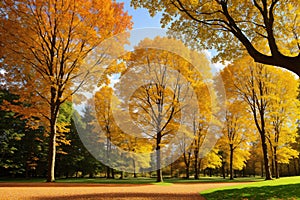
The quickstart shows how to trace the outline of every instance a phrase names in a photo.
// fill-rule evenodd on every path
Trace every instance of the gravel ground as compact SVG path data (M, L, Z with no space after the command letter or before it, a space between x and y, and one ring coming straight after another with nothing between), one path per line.
M205 200L205 198L200 196L199 192L207 189L240 184L243 183L208 183L186 184L174 184L165 186L161 185L143 184L139 185L135 184L95 184L84 184L52 183L0 183L0 200L26 200L30 199L39 200L56 200L61 199L84 200L95 200L93 199L102 200L112 200L110 199L119 200L124 200L128 199L133 200L152 200L156 199L163 200Z

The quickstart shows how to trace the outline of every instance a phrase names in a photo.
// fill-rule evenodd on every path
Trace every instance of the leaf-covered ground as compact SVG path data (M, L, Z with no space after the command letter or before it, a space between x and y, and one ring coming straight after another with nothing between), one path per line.
M133 184L109 184L111 185L103 184L85 184L63 183L0 183L0 200L23 199L49 200L64 199L80 200L87 199L114 199L123 200L127 199L136 200L148 200L152 199L169 200L180 200L178 199L187 200L204 200L204 198L200 196L199 191L218 187L231 186L238 184L244 184L242 183L208 183L186 184L139 184L141 185Z

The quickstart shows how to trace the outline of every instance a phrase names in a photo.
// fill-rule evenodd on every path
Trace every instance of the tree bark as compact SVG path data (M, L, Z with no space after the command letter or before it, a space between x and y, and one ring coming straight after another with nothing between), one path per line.
M230 180L231 180L235 179L233 177L233 150L234 152L233 146L234 145L230 144Z
M51 102L50 109L50 132L48 158L48 167L47 178L47 182L55 182L55 169L56 149L56 126L59 108L60 106L59 102L56 101L56 89L53 87L51 87L51 97L50 104Z
M194 171L195 175L194 173L194 179L199 179L199 175L198 160L198 154L199 154L198 150L195 150L194 153L195 158L194 165L194 169L195 173Z
M272 176L271 173L269 160L268 149L266 142L266 138L265 133L261 133L260 136L261 134L262 148L263 152L263 156L265 171L265 177L266 175L265 179L268 180L272 180Z
M55 182L55 167L56 149L56 119L53 119L50 126L50 139L49 144L48 161L48 171L47 182Z
M106 168L106 178L109 179L111 178L110 173L110 167L108 165Z
M134 174L134 178L137 178L136 170L136 166L135 161L136 160L132 159L133 161L133 166Z
M189 166L186 166L186 179L189 179Z
M278 166L277 151L277 147L274 147L274 157L275 171L275 176L277 180L279 177L279 170Z
M156 151L156 156L157 168L156 173L157 171L157 178L156 182L163 182L163 180L161 168L161 155L160 148L161 138L162 136L160 130L157 134L157 138Z

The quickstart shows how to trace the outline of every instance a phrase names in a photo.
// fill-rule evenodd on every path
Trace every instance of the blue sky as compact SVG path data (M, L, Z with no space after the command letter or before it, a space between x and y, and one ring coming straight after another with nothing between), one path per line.
M132 20L134 24L132 29L152 28L157 28L157 32L155 29L151 30L151 29L146 30L132 31L133 35L131 37L131 44L130 48L131 48L144 38L146 37L153 38L158 35L162 36L166 32L163 32L167 30L159 30L160 26L161 28L160 21L160 20L162 16L160 12L156 16L152 17L151 17L146 9L141 8L135 9L130 6L130 0L117 0L117 2L123 2L124 4L124 10L129 12L127 13L132 16ZM211 63L211 67L213 72L217 71L224 68L223 64L219 62L220 63ZM207 50L203 50L203 51L210 60L216 53L216 51Z
M155 17L151 17L146 9L141 8L135 9L131 7L130 6L130 0L118 0L118 2L124 2L124 10L128 11L129 15L131 15L133 20L134 24L133 28L135 29L139 28L158 27L156 28L161 27L160 24L161 15L159 12Z

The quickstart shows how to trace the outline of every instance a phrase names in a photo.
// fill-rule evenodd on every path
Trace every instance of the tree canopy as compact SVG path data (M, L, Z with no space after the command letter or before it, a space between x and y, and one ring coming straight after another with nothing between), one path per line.
M147 9L152 16L159 12L163 12L161 22L162 26L167 27L173 32L175 37L182 39L190 45L195 47L200 46L207 49L216 49L218 52L214 60L230 60L242 55L246 50L256 62L270 65L283 67L300 75L300 29L298 28L300 24L300 2L297 0L249 0L242 1L236 0L137 0L132 0L131 3L135 8L142 7ZM260 44L265 44L266 47L260 48Z
M90 0L86 1L74 1L70 0L64 1L60 0L40 1L31 0L27 1L1 1L0 22L1 37L0 66L6 72L4 76L5 80L5 86L13 93L20 94L19 101L31 106L9 107L30 118L36 116L39 121L33 123L38 123L42 122L48 126L47 130L51 139L49 141L49 148L48 181L54 181L54 172L56 147L57 118L59 113L60 107L65 101L70 100L72 95L80 88L91 70L87 69L83 70L85 61L84 60L89 54L93 50L102 42L106 39L127 29L131 28L131 18L127 13L123 11L123 4L117 3L110 0L94 1ZM98 64L103 61L102 57L104 53L98 55ZM118 42L122 48L122 42ZM78 78L78 83L74 84Z

